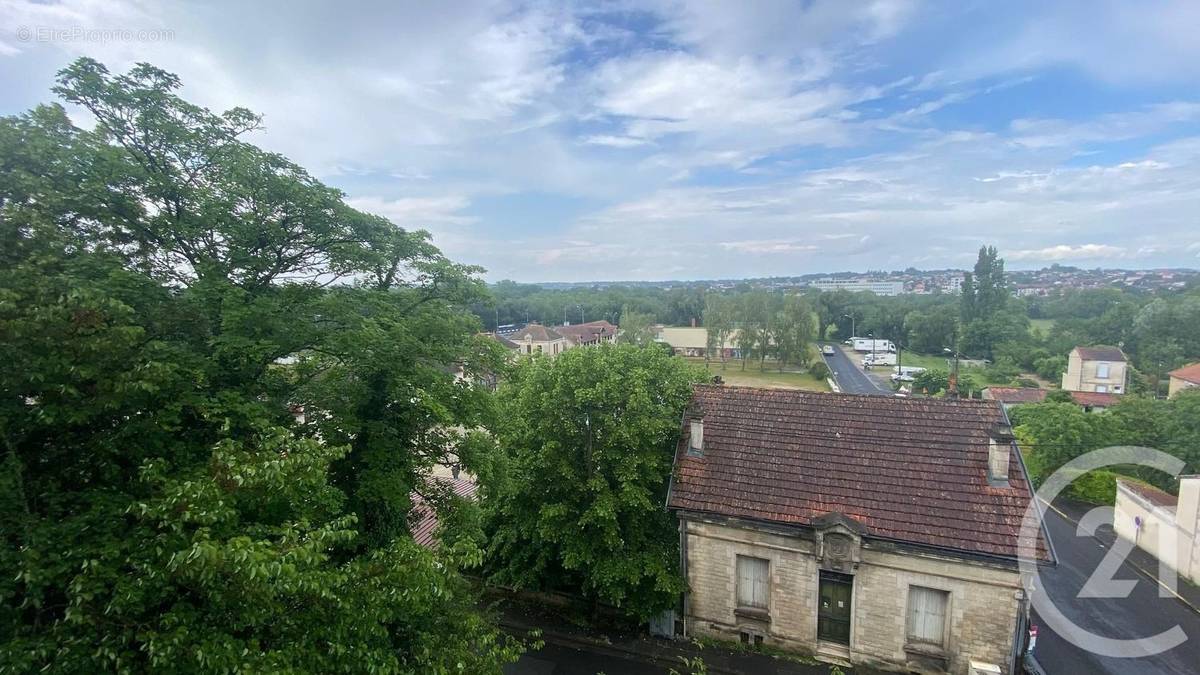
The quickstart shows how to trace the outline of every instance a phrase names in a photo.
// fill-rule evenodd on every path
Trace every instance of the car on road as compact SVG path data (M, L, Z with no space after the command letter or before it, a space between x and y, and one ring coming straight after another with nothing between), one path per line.
M835 355L835 350L832 345L824 345L821 352L825 355Z

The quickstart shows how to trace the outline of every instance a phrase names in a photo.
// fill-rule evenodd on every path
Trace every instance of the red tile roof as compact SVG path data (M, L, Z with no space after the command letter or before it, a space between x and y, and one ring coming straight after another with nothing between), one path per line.
M515 342L521 342L525 340L526 336L530 337L532 341L545 342L562 339L562 335L552 329L540 324L529 324L523 328L509 335L508 340Z
M1112 393L1102 392L1091 392L1071 391L1070 393L1073 400L1077 405L1088 407L1101 407L1106 408L1116 404L1120 399L1120 395Z
M605 320L570 325L556 326L554 330L577 344L590 344L598 342L601 337L611 337L616 335L617 327Z
M1127 360L1122 350L1116 347L1104 346L1096 346L1094 347L1076 347L1075 349L1083 360L1122 362Z
M1200 362L1188 365L1172 371L1168 375L1191 383L1200 384Z
M435 548L437 544L437 531L438 525L437 514L433 507L414 491L410 496L413 506L409 514L409 522L411 535L416 543L427 548ZM431 479L461 498L472 500L476 498L477 487L475 483L464 478L435 477Z
M1000 401L1007 404L1034 403L1043 401L1046 396L1047 390L1034 388L996 387L988 387L981 392L984 399Z
M1117 483L1156 506L1168 507L1173 508L1177 506L1178 498L1156 487L1143 483L1125 479L1118 478Z
M677 448L669 508L804 526L826 513L841 513L862 523L870 536L965 552L1016 558L1018 532L1032 493L1013 444L1008 487L991 487L987 480L989 433L1006 421L1001 406L993 401L914 399L697 384L692 408L703 411L704 447L700 457L687 453L688 423ZM1039 536L1039 554L1049 559Z

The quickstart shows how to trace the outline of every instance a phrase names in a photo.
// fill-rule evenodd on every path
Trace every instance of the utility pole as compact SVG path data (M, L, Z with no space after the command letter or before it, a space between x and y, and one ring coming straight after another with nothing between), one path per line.
M581 324L585 323L584 318L584 309L581 303L578 307L580 311L580 322Z
M499 323L498 316L498 305L494 307L495 313L495 317L494 332L497 336L498 334Z

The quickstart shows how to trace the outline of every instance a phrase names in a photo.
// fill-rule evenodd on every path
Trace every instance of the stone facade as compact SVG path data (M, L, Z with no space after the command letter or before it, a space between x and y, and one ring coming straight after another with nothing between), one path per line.
M830 654L855 664L912 672L945 672L967 675L971 660L999 665L1004 673L1010 673L1014 634L1025 611L1020 575L1015 566L983 563L941 555L903 551L864 538L855 540L854 550L831 561L818 547L818 537L734 521L708 520L681 515L684 524L687 580L689 585L685 619L688 635L740 640L743 632L762 635L765 644L821 656ZM818 640L818 593L820 569L832 566L853 570L850 647L830 646ZM913 585L949 592L944 650L906 650L909 586ZM735 561L740 554L769 560L769 599L766 616L737 610Z
M1082 358L1077 348L1068 355L1068 367L1062 378L1062 389L1069 391L1090 392L1099 392L1117 394L1124 394L1127 375L1126 370L1127 363L1123 360L1100 360ZM1102 376L1101 370L1108 372Z

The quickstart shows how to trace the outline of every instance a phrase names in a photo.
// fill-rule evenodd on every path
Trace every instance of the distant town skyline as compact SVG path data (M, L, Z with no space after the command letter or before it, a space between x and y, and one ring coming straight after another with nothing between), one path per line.
M664 280L761 277L823 271L971 266L979 244L995 244L1012 269L1050 264L1144 268L1200 266L1200 39L1200 2L963 3L904 0L720 3L648 2L607 4L524 1L338 4L297 7L282 3L104 2L11 0L0 4L0 113L14 115L51 100L55 72L80 55L96 58L118 73L143 60L179 75L184 97L218 111L241 105L264 115L264 127L247 140L286 155L328 184L344 190L350 204L411 229L427 229L452 260L486 266L488 281ZM78 107L66 106L78 125L93 122Z

